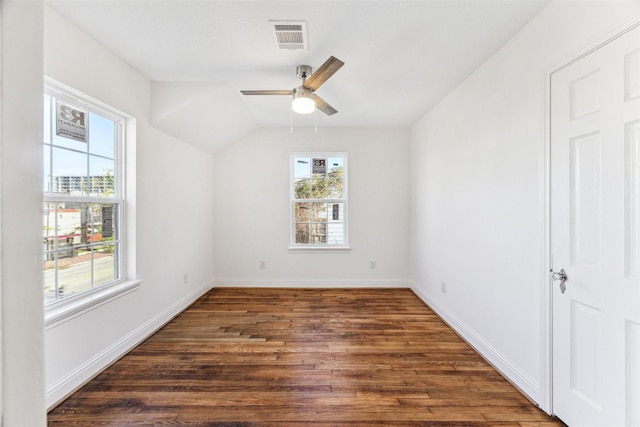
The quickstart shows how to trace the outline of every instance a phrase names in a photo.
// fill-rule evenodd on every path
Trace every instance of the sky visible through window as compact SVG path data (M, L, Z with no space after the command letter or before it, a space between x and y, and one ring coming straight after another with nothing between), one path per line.
M72 139L55 135L55 127L51 128L52 122L55 118L55 113L51 107L51 96L45 94L44 111L44 143L53 145L52 150L48 145L44 145L44 191L50 191L48 179L58 176L103 176L109 174L113 175L116 167L115 162L114 144L115 132L115 122L92 112L88 112L88 142L76 141ZM51 156L53 156L53 171L51 167ZM89 156L87 161L87 151Z

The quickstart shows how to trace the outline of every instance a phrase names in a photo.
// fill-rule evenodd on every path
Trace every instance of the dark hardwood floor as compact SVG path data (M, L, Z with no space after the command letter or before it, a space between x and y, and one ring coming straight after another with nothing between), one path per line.
M225 426L426 426L564 426L534 406L466 344L408 289L254 289L216 288L201 298L186 311L51 411L48 420L50 426L159 425Z

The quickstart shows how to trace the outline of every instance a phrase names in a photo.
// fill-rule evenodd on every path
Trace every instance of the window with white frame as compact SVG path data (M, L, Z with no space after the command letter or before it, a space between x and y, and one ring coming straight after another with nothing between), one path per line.
M123 152L125 118L117 113L75 94L48 84L44 95L43 140L43 189L44 195L42 239L43 247L44 303L48 304L122 281L123 276L122 247L122 230L124 205Z
M347 153L293 153L291 157L291 230L290 247L294 249L298 248L302 249L306 248L343 249L348 247L347 220Z

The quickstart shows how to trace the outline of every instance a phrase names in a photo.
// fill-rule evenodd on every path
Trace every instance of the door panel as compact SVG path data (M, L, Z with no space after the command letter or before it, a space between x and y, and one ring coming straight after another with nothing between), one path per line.
M571 330L570 355L569 359L570 365L570 388L587 402L599 410L602 403L600 394L602 379L600 379L602 354L601 337L602 312L598 309L573 300L570 307Z
M626 192L626 216L625 221L626 235L625 256L626 274L627 278L636 280L640 279L640 223L640 209L639 207L640 181L639 165L640 161L640 120L626 125L625 133L626 141L626 178L625 182Z
M626 376L628 379L627 398L626 403L628 412L627 417L630 426L636 426L640 425L640 338L640 324L635 322L627 321L627 354L626 358L627 362L627 369Z
M554 73L551 78L551 232L552 264L554 271L566 270L566 293L562 291L557 281L553 283L552 299L553 357L553 412L571 426L640 426L640 240L639 177L640 103L640 29L636 27L577 61Z
M587 268L601 269L601 213L602 209L601 186L601 139L599 131L589 134L570 139L570 216L571 231L570 238L571 262Z

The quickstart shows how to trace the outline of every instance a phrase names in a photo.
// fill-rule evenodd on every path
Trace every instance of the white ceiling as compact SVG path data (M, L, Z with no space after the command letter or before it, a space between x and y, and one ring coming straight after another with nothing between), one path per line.
M152 87L152 122L161 129L190 143L212 152L259 127L288 127L290 123L290 99L285 96L242 96L240 89L291 89L301 83L295 74L296 65L307 64L316 69L332 54L346 64L316 92L340 112L330 117L318 113L318 127L409 127L480 65L541 10L550 0L343 1L300 0L294 1L95 0L54 0L46 3L156 83ZM270 31L269 20L307 21L309 51L282 51L277 49ZM314 126L315 116L294 115L293 126Z

